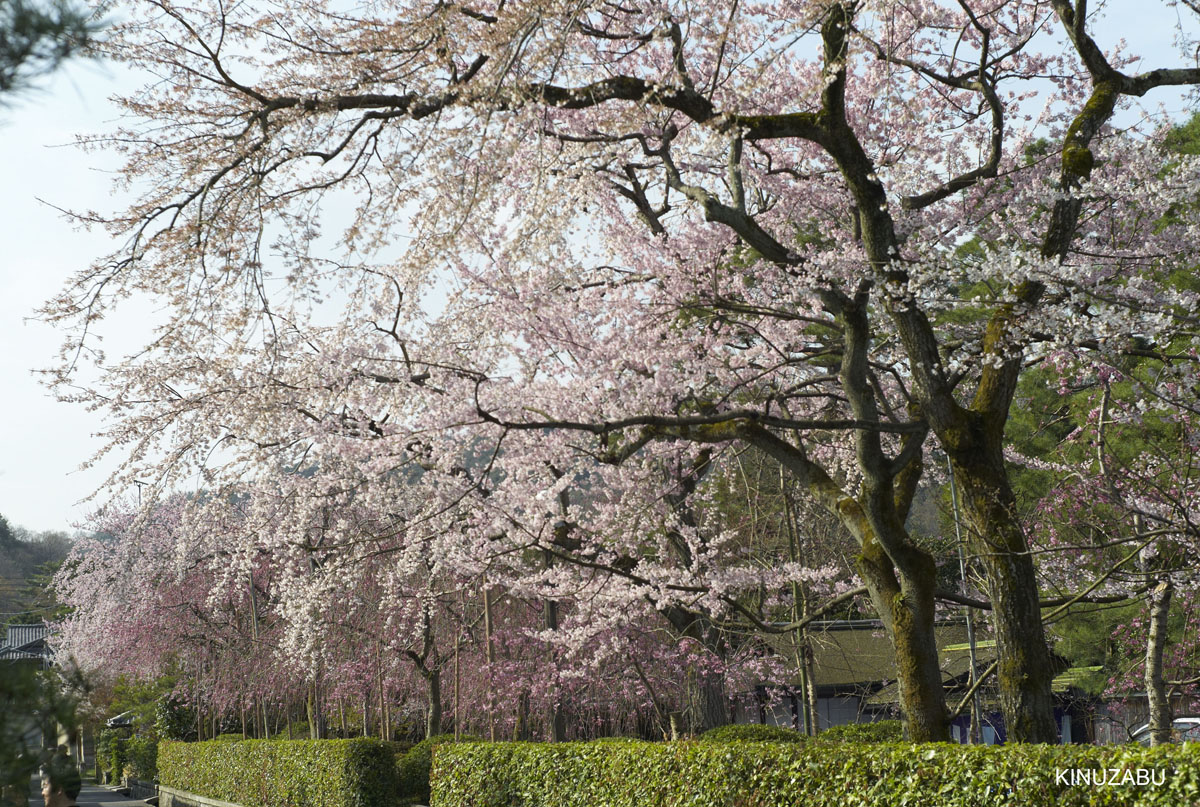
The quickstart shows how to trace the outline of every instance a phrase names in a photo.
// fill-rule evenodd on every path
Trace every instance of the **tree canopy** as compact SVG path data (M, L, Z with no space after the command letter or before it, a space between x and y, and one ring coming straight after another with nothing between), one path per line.
M907 731L916 739L945 739L947 713L932 628L938 591L934 555L905 525L930 449L949 456L971 545L984 571L1000 655L998 681L1010 738L1052 742L1051 666L1028 536L1008 473L1005 432L1021 375L1036 366L1081 373L1148 353L1171 370L1138 388L1183 418L1195 383L1195 289L1165 280L1196 265L1196 158L1175 153L1164 172L1166 119L1148 115L1130 129L1111 126L1117 109L1160 88L1200 83L1200 67L1139 62L1094 39L1085 2L876 2L428 3L411 0L378 7L134 3L104 49L156 78L126 103L129 119L92 142L121 149L140 199L123 213L85 215L124 241L121 249L80 273L46 313L71 326L60 382L68 386L99 319L131 293L156 297L163 317L145 351L112 363L84 397L116 415L111 447L130 456L114 485L151 478L162 492L198 475L214 502L255 485L254 509L225 549L247 569L260 549L305 554L384 541L397 571L433 579L442 567L502 581L519 595L555 603L566 591L603 591L572 625L545 624L582 643L585 623L620 625L623 602L679 615L701 641L728 618L750 619L733 591L749 582L733 536L705 508L706 480L731 452L750 446L769 456L857 542L857 571L895 645ZM298 610L329 605L329 586L295 590Z

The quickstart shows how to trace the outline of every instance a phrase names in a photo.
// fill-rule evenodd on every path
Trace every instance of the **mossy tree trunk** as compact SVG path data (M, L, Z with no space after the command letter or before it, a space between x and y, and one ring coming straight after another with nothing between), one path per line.
M946 705L934 628L934 584L936 576L934 561L928 554L919 560L926 572L918 574L898 574L888 558L873 548L866 548L860 556L858 566L860 575L867 584L871 599L889 635L895 654L900 703L909 739L918 742L949 741Z
M1016 502L1004 468L1000 445L994 445L983 451L955 452L951 456L972 547L985 572L998 651L997 678L1001 709L1008 738L1015 741L1053 743L1059 739L1054 717L1051 684L1055 670L1043 628L1035 568L1024 531L1016 512Z

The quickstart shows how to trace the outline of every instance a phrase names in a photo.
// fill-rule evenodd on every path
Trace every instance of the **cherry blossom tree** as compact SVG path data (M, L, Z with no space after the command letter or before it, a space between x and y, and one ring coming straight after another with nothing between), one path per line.
M781 665L745 641L739 651L716 656L703 642L664 632L665 622L649 601L576 579L572 595L558 598L559 628L546 631L544 597L530 599L444 568L436 573L426 554L414 568L422 574L405 578L403 534L388 540L363 533L370 523L351 505L340 508L340 517L354 519L356 532L334 530L327 513L311 524L303 542L284 542L259 515L275 511L276 501L264 505L244 496L239 500L175 501L142 514L115 511L97 522L100 537L82 543L56 583L72 614L60 625L59 648L97 683L122 677L143 681L168 672L179 678L178 694L211 720L211 732L198 724L198 736L242 723L242 732L261 737L290 722L298 702L306 709L312 737L376 731L386 740L403 733L441 734L448 722L457 731L493 736L590 737L604 731L659 733L702 729L708 703L693 701L710 680L732 695L778 675ZM255 550L242 557L225 549L247 530L256 531ZM611 611L623 613L616 627Z
M1160 396L1151 403L1133 393L1149 379L1172 373L1171 362L1141 359L1125 362L1124 367L1084 368L1084 374L1066 373L1063 381L1077 387L1075 404L1083 404L1083 417L1057 447L1058 463L1046 463L1060 478L1040 504L1043 512L1036 525L1042 537L1043 566L1052 585L1068 589L1083 588L1114 601L1144 602L1145 613L1115 629L1118 669L1111 669L1110 694L1131 690L1146 693L1154 744L1168 741L1172 720L1171 694L1194 697L1196 662L1192 622L1196 592L1197 544L1196 429L1192 402ZM1175 386L1172 381L1161 388L1162 393Z
M934 639L935 558L905 527L931 439L951 458L973 547L986 574L1000 656L998 683L1010 739L1053 742L1049 660L1033 563L1004 458L1005 428L1021 372L1063 349L1100 362L1132 349L1192 353L1186 324L1196 294L1159 281L1196 258L1194 221L1185 204L1195 196L1195 159L1161 172L1162 121L1151 116L1131 131L1110 128L1117 107L1160 87L1200 83L1200 69L1154 64L1145 70L1092 38L1085 2L791 3L396 3L349 12L318 2L269 7L135 2L105 48L156 80L125 102L129 120L91 142L127 153L126 177L143 196L123 214L84 213L125 245L78 276L46 312L72 327L59 380L66 391L100 318L131 293L157 297L164 317L145 352L109 365L99 386L77 395L117 415L111 446L130 457L114 486L151 478L163 492L198 473L213 492L261 478L305 493L281 498L275 521L306 535L318 501L339 544L355 533L339 503L397 524L434 564L502 576L510 592L552 605L589 571L667 616L683 608L696 642L719 645L718 622L739 603L729 592L731 538L703 520L704 479L724 453L747 444L775 459L857 541L859 574L895 646L902 705L912 739L947 739L946 710ZM971 261L958 256L966 239L982 245ZM242 536L229 551L245 556L254 542Z

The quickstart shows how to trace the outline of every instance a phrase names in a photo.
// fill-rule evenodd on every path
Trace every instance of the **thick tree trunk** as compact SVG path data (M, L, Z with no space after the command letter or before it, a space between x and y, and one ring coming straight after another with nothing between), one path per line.
M518 697L516 716L514 724L513 741L527 741L531 739L531 735L529 727L530 695L528 691L522 691Z
M442 710L441 673L440 666L436 666L426 675L429 689L429 702L427 714L426 737L431 737L442 733Z
M1152 746L1170 743L1173 717L1163 673L1163 658L1167 640L1167 621L1174 588L1165 580L1151 592L1149 599L1149 626L1145 662L1145 684L1148 698L1150 737Z
M884 461L878 446L867 446L863 453L869 454L876 478L867 480L859 497L852 498L819 466L811 462L801 449L758 429L745 432L748 440L792 470L822 506L839 519L861 547L857 566L895 651L901 705L910 740L925 742L949 740L947 715L934 629L934 597L937 569L931 554L914 544L904 528L904 519L920 474L920 453L911 458L904 473L898 475L882 470L892 463ZM847 318L848 326L856 325L861 337L863 322ZM860 389L860 399L868 396Z
M897 576L890 560L876 545L868 545L859 559L859 573L867 585L873 603L890 637L895 654L900 703L904 718L907 738L915 742L941 742L949 740L947 711L934 629L934 597L936 570L932 556L925 555L917 565L926 567L924 574Z
M731 719L723 679L710 676L703 676L698 682L696 687L695 700L697 707L697 713L695 721L695 732L699 734L712 728L730 723Z
M1053 714L1051 684L1055 671L1042 623L1038 588L1032 556L1016 512L1015 497L1008 481L998 440L986 450L951 451L951 459L971 537L971 545L983 565L990 597L997 645L1000 704L1009 742L1057 743L1058 733Z

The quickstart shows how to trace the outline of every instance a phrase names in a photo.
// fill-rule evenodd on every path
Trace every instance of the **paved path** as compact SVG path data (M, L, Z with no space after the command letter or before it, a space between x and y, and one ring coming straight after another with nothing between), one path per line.
M132 800L127 797L106 788L86 782L77 800L79 807L97 807L101 804L105 807L147 807L146 802L139 800ZM29 807L45 807L41 795L41 782L40 777L34 777L31 786Z

